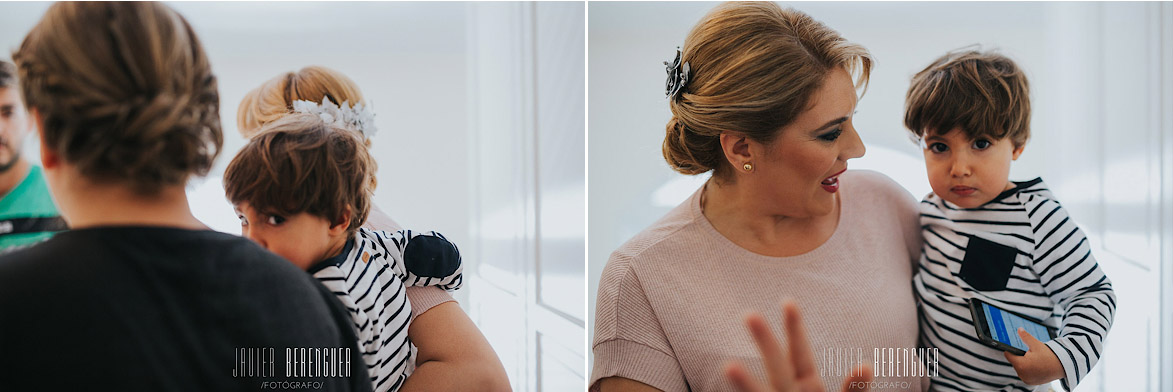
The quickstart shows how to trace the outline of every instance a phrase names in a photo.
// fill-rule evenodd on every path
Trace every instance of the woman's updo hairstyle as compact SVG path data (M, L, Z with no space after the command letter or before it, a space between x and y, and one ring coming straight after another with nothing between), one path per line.
M163 4L150 2L60 2L51 6L39 23L29 33L13 56L18 69L21 90L27 106L38 111L43 120L41 132L45 145L79 170L81 175L94 182L127 184L139 194L154 194L165 186L183 184L190 175L206 175L224 143L220 123L217 83L199 40L185 19Z
M800 11L782 8L771 2L731 2L721 4L708 13L690 32L684 43L681 62L690 64L689 80L678 95L668 99L673 118L668 122L662 153L672 169L684 174L699 174L715 169L715 176L724 176L729 167L720 143L721 132L736 132L762 143L770 143L777 135L779 130L793 122L800 113L807 109L810 98L833 69L840 67L857 76L856 87L866 87L873 60L865 47L847 41L835 31Z
M366 104L362 94L356 83L340 72L322 66L308 66L296 72L287 72L271 79L246 94L238 109L237 118L239 130L246 138L250 138L263 126L293 112L293 101L302 100L319 103L325 98L340 106L344 102L348 102L352 105L359 103Z

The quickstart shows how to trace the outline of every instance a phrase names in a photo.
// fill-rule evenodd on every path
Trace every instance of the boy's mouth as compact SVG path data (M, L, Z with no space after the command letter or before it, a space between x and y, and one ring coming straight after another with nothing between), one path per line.
M971 195L978 190L972 187L966 186L955 186L950 189L953 193L960 195L965 196Z

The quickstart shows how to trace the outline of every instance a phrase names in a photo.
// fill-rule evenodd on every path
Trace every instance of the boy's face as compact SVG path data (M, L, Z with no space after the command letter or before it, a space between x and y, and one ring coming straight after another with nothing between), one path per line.
M18 90L12 86L5 88L0 88L0 174L4 173L13 167L19 160L24 141L31 128L31 119L23 104Z
M991 201L1002 192L1014 186L1008 179L1011 160L1016 160L1022 152L1023 147L1015 147L1008 138L996 139L981 138L969 139L961 129L954 129L944 134L934 134L927 132L924 141L924 153L929 181L935 194L945 200L964 208L976 208Z
M285 258L300 268L306 270L318 262L334 256L331 252L336 245L337 238L330 222L323 218L304 212L289 216L283 216L268 214L254 208L245 201L234 206L241 223L242 236L249 238L268 250Z

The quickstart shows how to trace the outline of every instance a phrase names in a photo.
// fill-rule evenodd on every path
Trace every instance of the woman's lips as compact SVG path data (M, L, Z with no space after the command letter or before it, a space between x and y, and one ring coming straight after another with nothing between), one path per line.
M821 182L822 188L826 191L830 193L835 193L839 187L838 176L845 172L846 168L837 173L825 179Z
M977 189L972 187L964 186L956 186L951 188L951 192L963 196L968 196L974 193Z

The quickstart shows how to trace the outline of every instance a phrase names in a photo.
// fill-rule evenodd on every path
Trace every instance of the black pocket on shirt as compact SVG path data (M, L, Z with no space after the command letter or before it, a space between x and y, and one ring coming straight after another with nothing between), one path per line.
M1005 289L1011 272L1014 267L1017 254L1017 249L970 235L969 241L960 271L960 277L973 288L983 291L997 291Z

